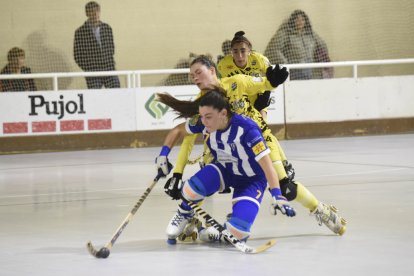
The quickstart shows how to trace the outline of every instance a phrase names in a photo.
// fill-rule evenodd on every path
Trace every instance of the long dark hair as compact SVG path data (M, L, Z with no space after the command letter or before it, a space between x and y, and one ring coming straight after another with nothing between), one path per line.
M213 89L207 90L204 95L193 101L179 100L167 93L157 93L158 101L170 107L178 114L178 118L190 118L194 116L199 114L199 107L208 106L213 108L219 111L226 109L230 117L233 114L230 108L230 103L229 105L228 99L224 90L218 86Z

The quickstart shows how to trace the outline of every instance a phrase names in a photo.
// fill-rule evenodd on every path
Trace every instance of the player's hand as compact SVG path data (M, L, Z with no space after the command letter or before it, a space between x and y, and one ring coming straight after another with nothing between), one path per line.
M170 196L173 200L177 200L181 198L181 191L183 186L182 175L181 173L174 173L172 177L169 179L168 180L165 185L164 188L165 193Z
M278 188L274 188L270 190L270 191L272 195L271 214L276 215L278 210L279 211L283 214L289 217L292 217L296 215L296 212L293 207L291 207L289 203L285 197L281 195L281 190Z
M269 66L266 71L266 76L268 80L273 87L276 87L281 84L285 82L289 75L289 73L286 68L287 67L280 67L279 63L274 66Z
M255 110L256 108L259 112L260 111L265 108L269 106L270 104L270 91L266 91L263 93L258 95L258 96L254 104Z
M162 177L166 177L171 171L173 167L173 166L169 161L167 156L157 156L155 162L157 167L158 175L160 175Z

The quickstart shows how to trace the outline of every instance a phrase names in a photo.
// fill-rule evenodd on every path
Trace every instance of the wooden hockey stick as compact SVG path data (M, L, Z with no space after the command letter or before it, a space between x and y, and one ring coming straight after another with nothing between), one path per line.
M152 190L159 179L163 176L161 172L159 172L151 184L140 198L136 203L133 208L115 232L111 239L105 246L98 250L97 251L90 241L87 244L87 248L89 253L93 256L97 258L106 258L110 255L110 250L125 228L132 219L132 218L147 197Z
M254 254L259 253L265 251L275 245L276 241L275 238L269 241L264 244L257 247L251 247L246 244L235 237L226 229L206 212L202 208L196 204L190 201L183 199L198 215L205 219L207 223L211 225L219 231L224 237L224 238L239 250L245 253Z

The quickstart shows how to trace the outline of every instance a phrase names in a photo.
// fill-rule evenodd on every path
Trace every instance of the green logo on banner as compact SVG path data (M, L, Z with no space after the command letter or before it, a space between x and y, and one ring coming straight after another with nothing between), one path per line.
M155 94L153 94L148 100L145 104L145 107L149 114L156 119L161 119L163 115L167 112L169 107L164 105L161 103L155 100Z

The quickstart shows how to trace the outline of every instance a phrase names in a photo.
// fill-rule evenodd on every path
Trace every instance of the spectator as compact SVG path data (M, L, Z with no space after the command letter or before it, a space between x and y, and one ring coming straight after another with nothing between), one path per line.
M8 64L1 70L1 74L31 74L31 69L25 66L25 52L22 48L15 47L10 49L7 56ZM7 92L32 91L36 91L37 90L33 79L10 79L6 80L0 80L0 91Z
M75 61L83 71L115 71L114 50L114 45L112 29L109 25L100 21L100 5L93 1L86 4L85 9L88 20L80 27L75 31L74 46L74 55ZM120 86L119 78L116 76L105 76L103 77L86 77L86 81L88 89L99 89L103 87L110 88L119 88Z
M309 18L305 12L301 10L295 10L290 16L279 28L276 33L271 39L264 53L269 59L272 64L291 64L302 63L325 62L329 62L330 60L326 44L318 34L313 31ZM320 68L314 69L307 68L303 69L294 69L290 70L290 80L320 78L329 78L333 77L333 68Z

